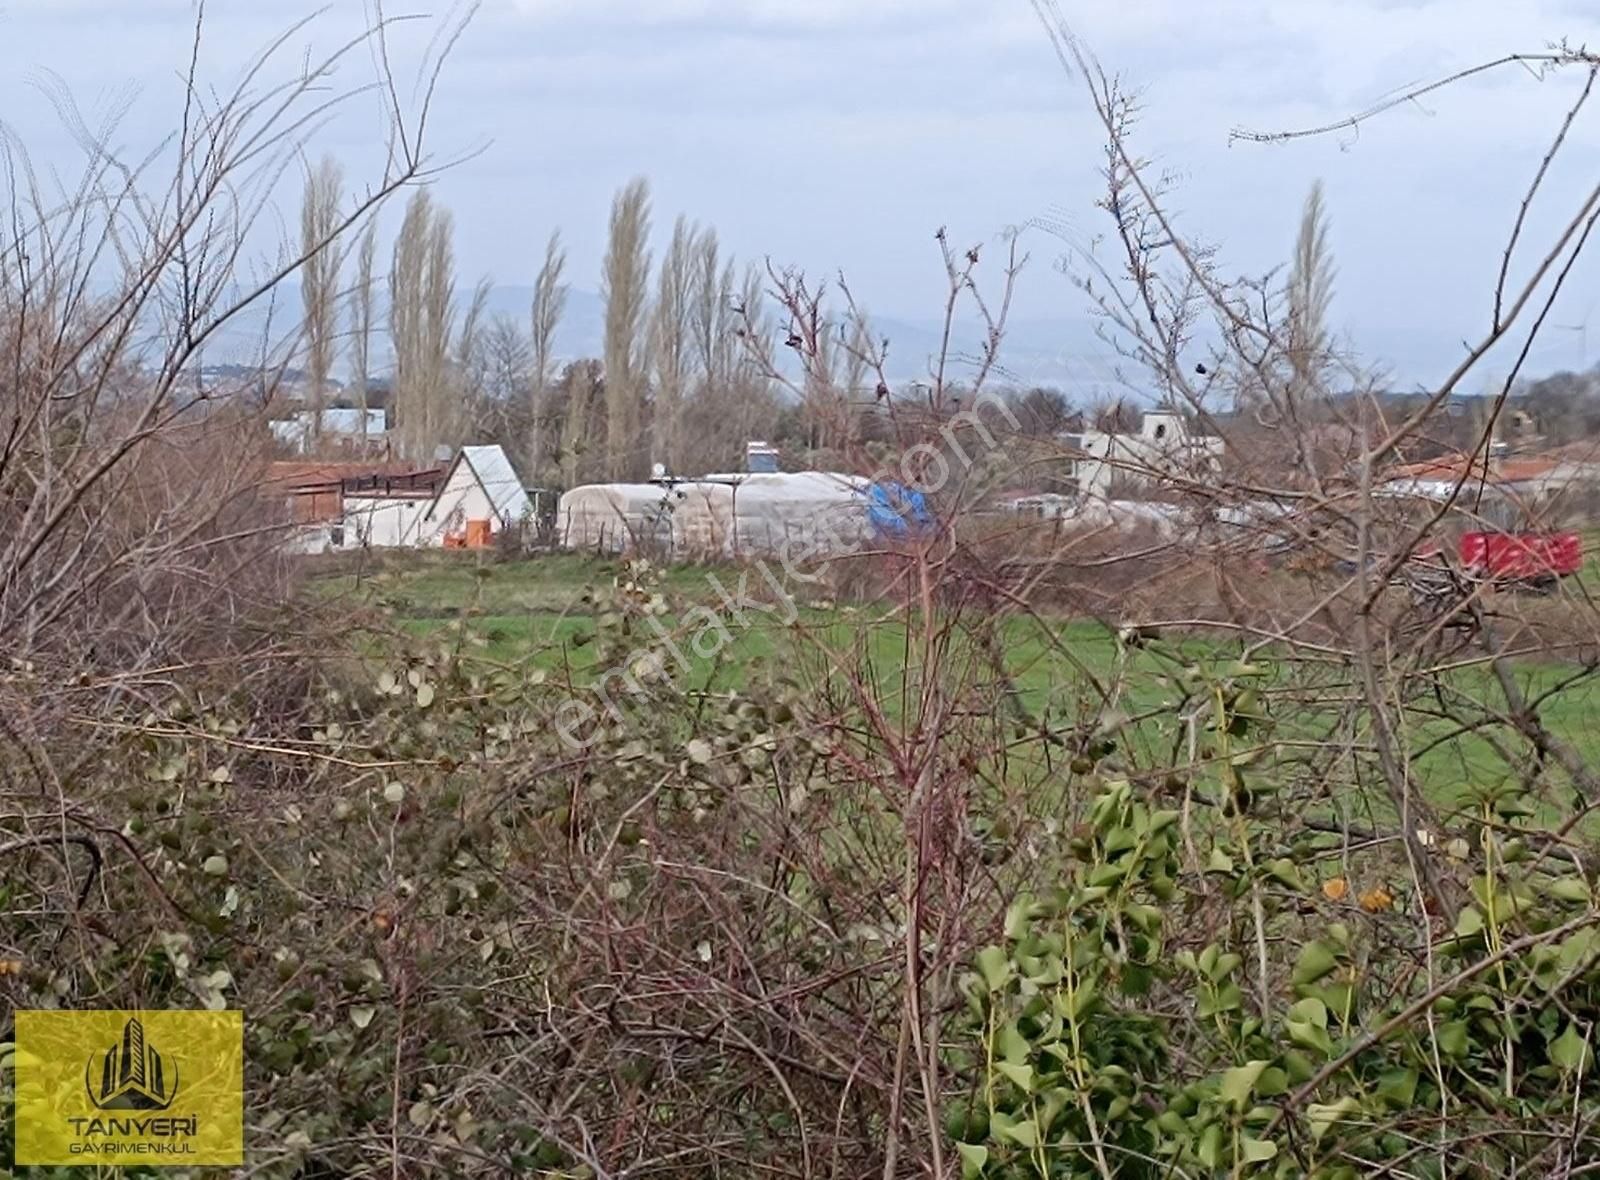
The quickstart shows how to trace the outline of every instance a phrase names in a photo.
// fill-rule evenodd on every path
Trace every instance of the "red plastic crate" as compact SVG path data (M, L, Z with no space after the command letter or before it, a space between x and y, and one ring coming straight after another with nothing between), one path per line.
M1524 533L1518 534L1475 532L1465 534L1460 538L1459 553L1463 567L1473 574L1499 581L1543 581L1578 573L1582 560L1580 537L1576 532L1558 533Z

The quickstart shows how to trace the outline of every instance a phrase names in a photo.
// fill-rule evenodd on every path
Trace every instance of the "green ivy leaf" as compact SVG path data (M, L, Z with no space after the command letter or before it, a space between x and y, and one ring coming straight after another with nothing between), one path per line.
M1552 896L1560 900L1580 904L1588 902L1592 894L1587 882L1581 877L1572 875L1555 879L1546 886L1547 892Z
M995 1067L997 1071L1010 1080L1026 1093L1031 1093L1033 1089L1033 1070L1031 1066L1007 1061L997 1062Z
M1337 967L1338 961L1337 955L1333 948L1320 941L1314 941L1307 944L1302 950L1297 960L1292 976L1292 982L1298 986L1308 985L1316 982L1332 972Z
M1034 903L1030 897L1020 896L1008 907L1004 921L1004 933L1008 939L1019 940L1027 935L1033 914Z
M1255 1093L1258 1097L1267 1098L1278 1096L1286 1092L1289 1084L1288 1074L1283 1068L1272 1067L1263 1071L1255 1086Z
M1577 970L1591 961L1600 942L1600 931L1590 927L1579 931L1559 944L1559 960L1564 973Z
M1040 1140L1038 1130L1032 1119L1015 1119L1001 1111L995 1111L991 1116L991 1133L994 1138L1011 1141L1023 1147L1032 1148L1037 1146Z
M1569 1023L1562 1034L1549 1043L1549 1053L1551 1060L1564 1071L1569 1073L1588 1068L1593 1063L1593 1050L1574 1024Z
M1284 1069L1291 1083L1295 1085L1302 1085L1311 1080L1317 1071L1309 1057L1298 1049L1290 1049L1282 1055Z
M1359 1111L1360 1105L1357 1099L1351 1096L1347 1096L1331 1104L1307 1104L1306 1113L1314 1141L1320 1141L1332 1127Z
M1269 1140L1260 1140L1247 1137L1241 1137L1240 1144L1241 1155L1246 1162L1255 1163L1267 1161L1277 1157L1278 1149L1275 1143Z
M988 1161L990 1151L985 1146L962 1143L958 1143L955 1148L963 1161L963 1180L973 1180L981 1174Z
M1457 1058L1465 1055L1468 1045L1468 1027L1466 1021L1458 1020L1439 1024L1436 1029L1437 1044L1441 1053L1448 1057Z
M1296 892L1305 892L1305 886L1294 863L1285 857L1269 862L1265 867L1266 874Z
M1320 999L1306 997L1290 1008L1286 1016L1285 1026L1291 1040L1294 1044L1326 1056L1332 1055L1332 1043L1327 1031L1328 1009Z
M1418 1071L1412 1069L1394 1069L1386 1072L1379 1077L1377 1091L1381 1097L1401 1108L1408 1108L1412 1105L1419 1079Z
M1256 1059L1243 1065L1231 1068L1224 1072L1220 1087L1221 1098L1230 1103L1237 1109L1244 1109L1250 1098L1256 1082L1270 1062Z
M1182 814L1176 810L1157 810L1150 816L1149 825L1149 834L1153 836L1178 822Z
M976 965L990 992L997 992L1003 989L1010 978L1012 967L1008 956L1002 948L990 945L979 952L976 958Z
M996 1048L1003 1060L1015 1064L1025 1063L1031 1052L1031 1044L1018 1030L1014 1024L1007 1024L998 1031L996 1038Z

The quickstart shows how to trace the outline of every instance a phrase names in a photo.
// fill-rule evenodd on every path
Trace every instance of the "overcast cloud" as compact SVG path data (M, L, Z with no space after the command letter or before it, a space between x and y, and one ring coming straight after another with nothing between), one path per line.
M1049 212L1087 241L1099 228L1096 172L1101 146L1078 85L1065 76L1026 0L486 0L447 69L432 144L442 154L483 149L438 181L438 195L456 211L462 278L490 272L502 284L530 282L547 232L560 225L570 243L573 280L595 287L610 193L633 173L653 183L659 235L679 211L717 227L731 250L824 271L842 267L871 309L908 320L934 315L939 298L934 229L947 224L958 241L991 242L1007 227ZM1062 10L1103 64L1144 92L1140 147L1183 178L1176 202L1186 227L1217 243L1230 267L1257 272L1287 257L1303 195L1316 177L1325 180L1339 274L1336 317L1359 351L1391 360L1402 383L1428 381L1484 323L1499 250L1529 176L1582 80L1575 72L1541 81L1516 67L1450 90L1344 135L1271 147L1228 144L1231 127L1283 128L1338 119L1404 86L1511 51L1538 51L1554 40L1600 43L1600 12L1591 4L1553 0L1121 0L1113 4L1061 0ZM70 157L40 80L56 74L85 106L104 110L135 94L117 137L131 150L168 133L179 109L193 8L184 0L0 0L0 116L40 160L62 168ZM203 71L225 83L253 49L302 13L286 3L211 0ZM1573 329L1597 309L1594 265L1582 269L1533 367L1544 370L1600 360L1600 320L1589 338ZM1040 234L1016 314L1032 321L1083 319L1082 299L1051 266L1062 245ZM1594 112L1575 129L1571 154L1553 179L1538 226L1549 227L1589 184L1600 128ZM373 164L371 105L353 109L327 130L324 147L345 157L352 177ZM295 42L329 46L365 20L363 0L332 0L330 11Z

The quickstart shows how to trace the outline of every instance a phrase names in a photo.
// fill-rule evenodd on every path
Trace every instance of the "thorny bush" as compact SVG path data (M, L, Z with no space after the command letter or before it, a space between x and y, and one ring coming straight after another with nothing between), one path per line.
M1474 823L1429 835L1431 853L1473 873L1473 899L1432 947L1434 976L1405 948L1409 918L1424 907L1386 843L1361 845L1307 807L1315 789L1275 749L1285 724L1272 705L1287 671L1123 632L1106 690L1115 704L1159 686L1154 719L1063 702L1038 731L1003 718L997 683L972 675L946 732L940 858L925 890L936 937L918 952L938 1073L927 1111L907 1094L902 1018L916 974L907 967L906 800L891 797L899 769L833 685L849 654L822 668L802 610L786 630L797 656L747 670L740 690L717 689L718 638L729 623L671 599L648 564L635 561L590 594L591 624L568 651L635 677L612 716L593 679L551 658L509 666L488 659L469 619L391 655L327 665L296 709L269 714L256 699L196 685L102 725L95 755L69 788L63 836L39 823L61 799L20 737L8 743L5 860L4 998L8 1007L239 1006L247 1012L249 1162L260 1176L517 1173L546 1176L881 1175L896 1119L904 1142L895 1174L914 1174L936 1148L917 1128L931 1110L945 1152L971 1176L1363 1175L1380 1160L1419 1175L1501 1176L1511 1160L1573 1161L1594 1153L1591 1033L1600 995L1590 882L1531 834L1531 800L1506 790L1483 793ZM582 750L556 737L556 714L578 699L596 716ZM4 674L12 694L73 694L24 664ZM709 658L672 683L666 637ZM1152 769L1139 752L1174 744L1196 753ZM982 618L950 643L980 660Z

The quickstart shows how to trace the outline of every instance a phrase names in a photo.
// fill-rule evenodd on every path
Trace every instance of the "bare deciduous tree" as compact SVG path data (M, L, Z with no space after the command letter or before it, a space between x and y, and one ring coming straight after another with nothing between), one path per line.
M725 263L721 260L719 242L715 229L708 227L700 232L694 243L693 286L691 301L690 327L701 392L717 389L727 383L736 357L740 354L734 333L735 265L731 257ZM755 292L759 299L760 283L758 274Z
M750 440L756 423L772 420L777 409L773 382L749 349L738 347L741 332L769 339L774 330L774 319L767 307L764 270L754 261L746 264L741 287L734 293L734 268L731 259L719 287L719 323L712 352L719 383L732 411L727 418L737 432L731 446L723 446L736 459L742 459L744 444ZM708 388L712 379L708 368Z
M604 354L607 422L605 468L608 479L622 479L642 473L645 461L640 437L648 372L648 305L650 208L648 183L637 177L617 193L612 208L607 252L603 264L601 294L605 304L605 331Z
M259 516L259 430L254 397L271 393L307 335L298 315L288 332L263 334L257 369L245 382L215 378L200 364L206 347L252 310L272 305L287 282L338 269L322 262L386 200L432 168L421 133L441 61L462 26L444 31L439 54L423 64L420 106L402 107L386 17L337 48L287 63L281 39L268 46L238 83L216 89L203 78L206 10L201 6L174 116L175 135L160 153L124 159L113 127L92 128L67 93L56 94L67 137L83 151L82 177L56 191L9 131L4 138L0 193L7 211L0 232L0 486L0 630L12 655L55 649L58 674L114 662L121 694L136 690L142 668L173 664L192 648L262 640L237 633L242 599L283 568L269 548L281 539L281 518ZM247 247L270 203L272 182L307 154L307 131L357 93L375 93L388 118L388 164L346 207L326 200L310 234L297 233L252 273ZM342 73L370 49L376 66L375 89L340 90Z
M499 313L493 317L484 335L483 352L486 375L484 385L486 394L497 401L523 404L516 407L520 410L526 407L526 396L533 360L533 353L529 339L515 319L506 313Z

